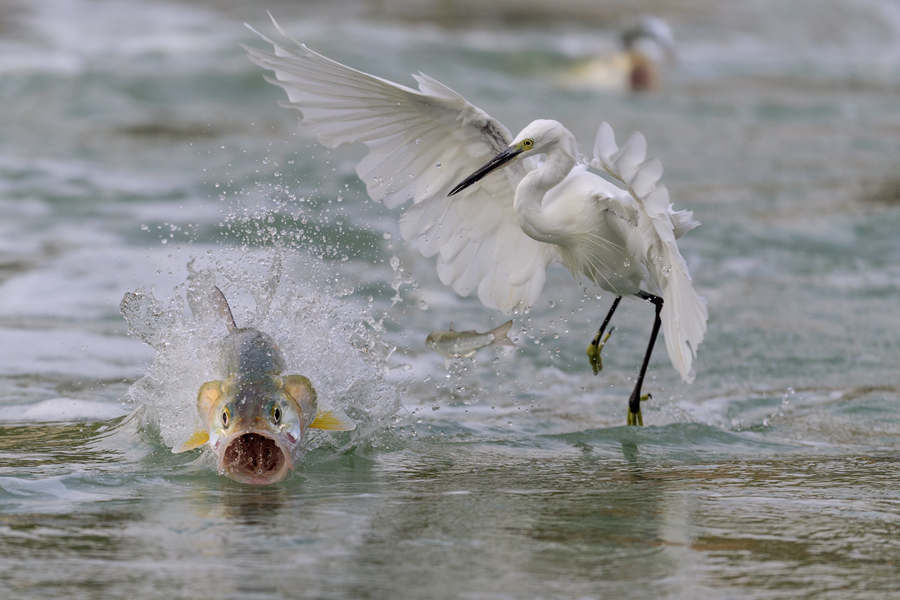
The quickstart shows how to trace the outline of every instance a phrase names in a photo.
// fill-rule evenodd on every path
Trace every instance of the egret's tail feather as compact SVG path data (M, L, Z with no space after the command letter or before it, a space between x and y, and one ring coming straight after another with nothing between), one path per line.
M661 314L662 326L667 350L672 363L685 382L693 382L695 376L693 363L697 350L705 335L708 315L706 300L698 294L694 288L684 260L676 248L667 246L662 253L667 259L672 269L664 275L665 279L663 286L664 303Z
M610 125L604 121L599 128L595 139L593 159L589 166L604 171L625 184L641 209L637 225L646 232L646 261L654 281L662 292L664 300L661 318L667 350L672 363L684 381L691 382L694 378L693 361L705 334L708 314L706 301L694 289L687 265L679 251L675 240L700 224L689 210L673 210L667 189L658 183L663 173L662 165L657 159L646 161L646 140L641 133L634 133L621 148L616 145L614 133Z
M666 346L673 365L680 373L684 381L690 382L694 380L693 360L705 334L708 315L706 302L694 289L687 265L676 244L676 224L694 226L699 224L689 215L679 215L677 219L673 217L668 190L661 185L641 200L647 220L645 227L652 228L651 241L647 246L647 256L653 277L663 292L664 302L661 316Z

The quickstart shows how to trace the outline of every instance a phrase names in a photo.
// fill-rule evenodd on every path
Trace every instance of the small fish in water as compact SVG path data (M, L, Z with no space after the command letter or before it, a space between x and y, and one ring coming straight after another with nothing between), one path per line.
M216 455L219 472L238 482L261 485L274 483L283 480L293 465L294 450L299 446L309 428L337 431L353 430L355 425L329 411L318 413L316 392L308 379L301 375L281 375L286 365L283 357L272 337L254 328L238 328L226 299L217 286L204 298L226 322L230 333L221 342L221 369L224 379L203 383L197 397L197 408L204 426L173 452L178 453L208 445Z
M453 331L452 324L448 331L436 331L429 334L426 339L426 344L435 351L449 358L469 357L481 348L492 345L516 346L507 336L508 332L512 325L512 321L510 320L489 331L481 333L473 330L465 331Z

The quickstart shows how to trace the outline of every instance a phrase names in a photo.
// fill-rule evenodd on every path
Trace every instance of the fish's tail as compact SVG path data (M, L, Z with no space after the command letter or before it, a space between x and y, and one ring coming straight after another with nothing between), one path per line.
M494 335L494 338L491 345L513 346L517 345L508 337L508 333L514 321L510 320L493 329L490 333Z

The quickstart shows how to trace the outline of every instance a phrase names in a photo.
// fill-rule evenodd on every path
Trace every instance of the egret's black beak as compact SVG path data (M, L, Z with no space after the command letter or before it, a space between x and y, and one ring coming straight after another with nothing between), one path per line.
M508 148L501 152L490 161L471 175L454 187L447 195L452 196L480 180L486 175L492 171L502 166L523 152L522 148Z

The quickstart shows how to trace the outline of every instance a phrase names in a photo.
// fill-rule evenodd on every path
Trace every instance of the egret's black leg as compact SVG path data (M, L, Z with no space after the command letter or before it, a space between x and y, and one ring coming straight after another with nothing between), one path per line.
M592 342L592 344L596 346L599 342L610 321L620 302L622 298L621 296L617 296L613 302L600 327L597 333Z
M660 316L663 304L663 298L640 290L636 295L642 299L646 300L654 304L655 308L655 318L649 342L635 386L629 399L629 403L627 425L643 425L641 411L640 413L641 391L644 378L661 324L661 320Z
M600 351L602 347L601 340L604 333L610 321L622 298L621 296L617 296L613 302L600 327L596 335L587 348L587 355L595 376L602 370L602 361L600 357Z

